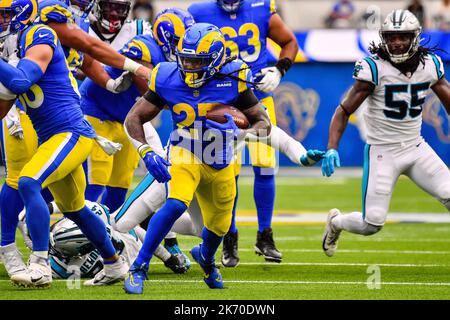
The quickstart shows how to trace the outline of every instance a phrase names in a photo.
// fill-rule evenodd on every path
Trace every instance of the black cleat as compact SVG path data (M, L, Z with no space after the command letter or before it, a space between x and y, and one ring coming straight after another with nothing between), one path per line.
M170 258L164 262L164 264L167 268L171 269L174 273L179 274L183 274L187 272L190 266L191 265L187 266L185 259L183 255L174 255L172 254Z
M222 264L225 267L235 267L239 264L238 245L238 234L236 230L236 233L228 232L225 236L223 241Z
M264 257L266 261L280 263L282 260L282 256L281 252L276 249L273 237L273 233L271 228L263 229L263 232L257 232L257 241L255 245L255 253Z

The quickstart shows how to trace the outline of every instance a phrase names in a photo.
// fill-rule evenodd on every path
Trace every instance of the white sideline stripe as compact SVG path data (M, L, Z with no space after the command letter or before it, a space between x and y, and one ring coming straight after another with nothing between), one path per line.
M338 252L341 253L356 253L391 254L428 254L432 255L434 254L438 255L449 254L450 256L450 251L423 251L401 250L349 250L339 249ZM323 253L323 250L319 249L283 249L282 252L290 252L309 253L307 252L316 253ZM246 252L253 252L255 249L244 248L240 248L239 251Z
M328 285L332 284L341 285L367 285L367 282L347 281L339 282L341 281L304 281L286 280L282 281L260 280L224 280L224 283L239 283L246 284L244 283L267 284L321 284ZM403 286L401 285L410 286L450 286L450 282L416 282L418 283L410 282L381 282L380 285L394 285ZM203 280L169 280L146 280L146 282L161 283L203 283Z
M395 222L398 223L450 223L450 214L442 213L444 214L436 213L389 213L388 216L387 223ZM283 210L279 210L279 212L273 216L272 222L287 223L325 223L327 218L328 213L315 213L283 214ZM257 222L257 216L243 216L238 214L236 217L237 222Z
M286 280L224 280L224 284L228 283L247 284L245 283L254 284L313 284L336 285L367 285L367 282L353 281L308 281ZM450 282L381 282L380 285L415 286L450 286ZM151 283L199 283L203 284L203 280L181 280L161 279L159 280L155 279L150 280L146 280L146 282ZM54 279L53 282L65 282L69 280L58 279ZM0 282L10 282L10 280L2 279Z
M346 262L338 263L316 262L284 262L280 263L260 262L240 262L239 266L245 265L252 266L272 266L276 267L289 266L338 266L361 267L366 267L374 265L382 267L396 267L429 268L450 268L450 265L442 264L398 264L378 263L374 262L370 263L344 263ZM152 265L164 265L160 261L152 263Z
M379 237L381 238L373 237L366 237L360 236L362 237L356 237L348 238L347 241L356 242L443 242L445 243L450 242L450 239L432 238L401 238ZM322 239L321 237L297 237L274 237L275 242L280 241L313 241L321 243ZM254 242L255 240L254 238L246 237L242 237L238 240L250 241Z

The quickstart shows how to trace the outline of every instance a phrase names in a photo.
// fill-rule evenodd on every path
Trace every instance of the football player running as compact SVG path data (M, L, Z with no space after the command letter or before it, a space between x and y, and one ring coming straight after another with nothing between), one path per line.
M166 182L169 191L168 198L163 206L150 220L143 246L136 260L130 268L124 287L125 291L132 294L142 294L149 263L156 248L170 230L175 222L186 210L195 194L202 210L205 227L202 231L203 242L190 251L194 259L199 264L205 273L204 282L211 288L223 288L222 277L214 262L214 255L230 226L233 206L236 193L234 174L234 166L230 165L232 161L234 148L234 137L251 132L259 137L269 135L271 126L267 115L250 87L252 77L251 72L243 61L227 62L225 54L225 40L219 29L214 25L203 23L196 23L188 29L178 44L177 63L171 62L160 63L153 71L148 91L135 105L128 115L125 124L128 133L140 145L139 152L149 170L158 182ZM170 108L175 130L171 133L170 149L168 161L157 154L146 142L143 124L153 119L166 105ZM224 125L206 119L206 112L219 104L234 105L243 111L252 126L248 129L238 129L229 114Z
M65 216L76 223L77 225L100 252L106 267L88 285L105 285L120 281L126 273L127 265L116 253L114 246L108 236L103 222L85 206L84 199L85 180L82 165L90 152L96 135L92 127L85 121L79 105L79 95L75 79L69 69L63 49L54 30L41 23L32 24L38 13L38 3L34 0L1 1L0 12L2 24L0 37L19 32L19 61L16 68L0 59L0 82L8 89L19 97L20 101L24 105L39 139L39 146L31 159L24 167L19 175L18 188L27 212L27 225L33 240L33 251L30 256L28 267L12 275L10 280L17 285L32 287L47 287L51 285L52 279L48 256L50 218L48 208L41 194L41 190L48 187ZM5 117L12 105L11 101L2 100L0 107L0 118Z
M298 51L298 44L295 36L288 28L277 13L275 0L218 0L216 1L203 1L192 4L188 10L193 16L196 22L212 23L220 28L226 39L228 56L236 55L250 66L255 79L259 83L254 93L266 109L272 124L276 126L276 117L272 92L276 89L281 79L292 65ZM258 224L257 240L255 246L255 252L263 256L267 261L282 262L282 255L275 245L271 226L275 196L275 170L276 162L274 149L262 143L253 142L248 144L255 177L254 186L254 198L257 210ZM223 247L222 264L227 267L235 267L239 264L238 245L238 234L235 221L235 208L233 214L233 221L229 231L224 239ZM277 62L267 48L266 43L268 37L281 47L281 53ZM236 169L238 178L240 167Z
M395 10L389 14L381 27L380 33L381 43L378 45L372 44L371 51L374 55L361 60L356 63L353 76L355 80L353 87L336 110L331 122L329 131L328 150L322 164L323 175L331 176L339 165L338 144L347 125L349 117L367 99L367 107L364 112L364 118L367 128L367 142L364 155L364 168L362 188L362 211L342 215L338 209L330 210L323 238L323 250L327 256L332 256L336 253L338 239L342 230L366 236L374 234L381 230L385 222L393 189L400 175L405 174L420 187L437 199L450 210L450 172L444 163L421 136L422 106L430 89L436 94L450 115L450 87L444 76L444 67L440 57L434 54L432 50L420 45L421 26L417 18L408 10Z

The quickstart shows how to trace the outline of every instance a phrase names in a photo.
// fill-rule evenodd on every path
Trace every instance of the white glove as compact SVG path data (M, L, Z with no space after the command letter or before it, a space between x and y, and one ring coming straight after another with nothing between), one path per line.
M122 74L122 75L116 79L109 79L106 84L106 89L111 92L114 93L120 93L125 91L128 90L133 83L133 79L132 78L133 74L131 72L127 71L123 73Z
M98 135L95 139L96 141L103 150L110 156L114 155L117 152L121 150L122 146L122 144L113 142L103 137L99 136Z
M23 129L20 122L20 117L16 108L13 106L10 110L5 118L5 119L9 133L9 135L14 137L20 140L24 139Z
M257 89L261 91L266 93L274 91L278 86L281 80L282 76L281 72L279 71L277 67L273 66L275 67L270 67L264 68L254 77L262 76L264 77L260 80L260 84L257 85Z

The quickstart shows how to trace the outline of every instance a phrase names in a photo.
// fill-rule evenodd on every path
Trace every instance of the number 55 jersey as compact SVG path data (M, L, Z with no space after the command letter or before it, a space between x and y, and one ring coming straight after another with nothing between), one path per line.
M363 117L367 127L367 143L371 145L383 145L395 143L403 143L407 144L415 141L420 135L422 120L422 106L433 85L440 79L444 77L444 66L439 56L433 54L429 54L424 57L424 63L420 63L413 74L408 73L404 74L388 61L377 56L367 57L357 62L354 69L353 78L359 80L374 83L375 89L367 99Z

